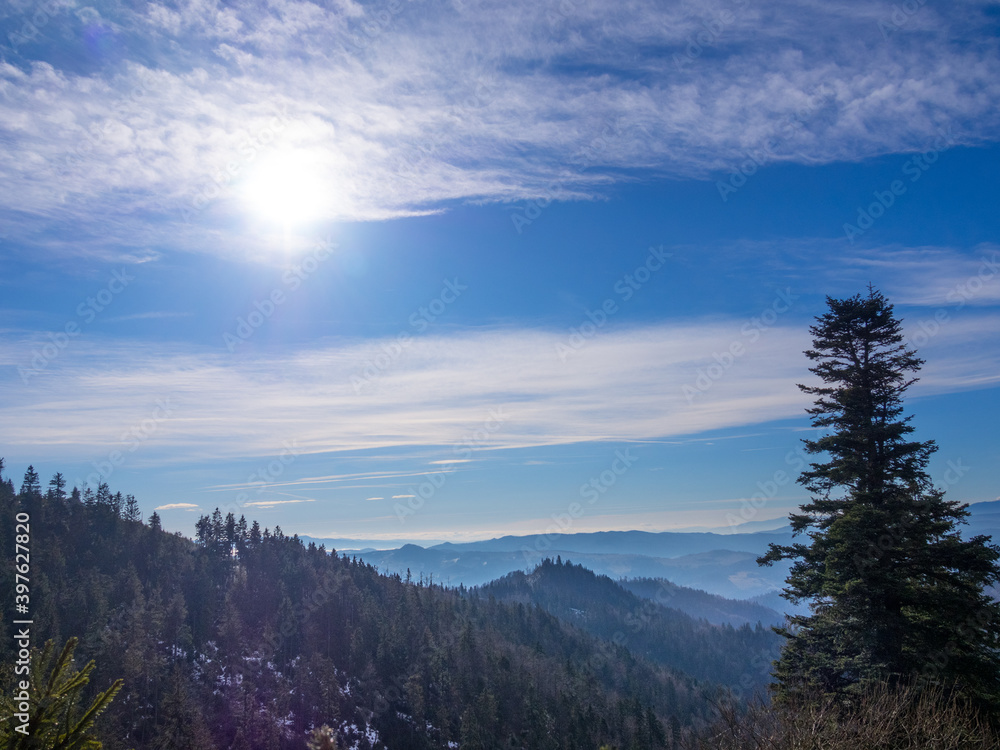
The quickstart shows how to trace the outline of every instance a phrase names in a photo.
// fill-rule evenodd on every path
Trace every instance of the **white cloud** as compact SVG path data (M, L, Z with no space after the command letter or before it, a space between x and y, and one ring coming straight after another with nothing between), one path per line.
M135 449L133 461L201 461L278 454L284 441L292 441L298 454L390 448L396 446L450 446L456 458L468 457L465 452L607 440L622 441L673 437L800 416L808 401L794 385L811 379L802 352L810 344L804 326L776 323L753 341L741 319L602 331L562 361L556 347L567 342L568 334L534 329L482 331L416 339L404 355L359 394L350 383L358 368L380 351L380 342L344 343L258 360L230 360L215 354L150 349L134 344L103 347L84 356L84 341L71 362L52 364L52 370L25 386L11 380L5 405L0 408L0 429L18 436L20 445L33 456L88 457L123 447L121 434L151 415L157 398L169 398L172 409ZM966 311L917 344L928 362L914 396L993 386L1000 384L1000 317ZM374 488L373 480L415 475L413 471L304 478L268 486L314 489L353 482ZM730 360L733 344L742 344L745 352Z
M194 314L191 312L176 312L154 311L139 313L107 318L107 322L121 322L133 320L162 319L182 317L190 317Z
M954 312L968 306L990 306L1000 304L1000 245L985 243L966 253L959 253L949 248L934 247L910 249L899 248L881 249L860 255L853 261L861 270L886 277L885 291L893 302L902 305L946 308Z
M843 238L819 238L797 237L792 239L758 241L741 240L723 248L693 246L674 248L674 257L682 262L696 260L700 268L736 271L749 277L763 274L766 279L779 274L798 293L821 293L837 297L863 293L870 282L900 308L897 312L903 319L920 313L913 308L945 308L955 315L966 309L1000 305L1000 245L988 242L965 248L950 246L910 246L891 244L853 247Z
M167 504L156 507L154 510L158 511L163 510L195 510L199 508L199 505L188 503L170 503L172 504Z
M257 501L247 502L243 504L248 507L255 507L268 508L279 505L293 504L297 504L305 502L314 502L314 499L306 498L301 499L287 500L277 500Z
M514 201L537 196L592 198L624 168L648 168L659 174L704 177L742 162L752 148L766 161L819 163L923 149L949 127L957 144L975 144L997 138L1000 59L981 15L990 3L924 5L887 41L877 26L893 14L893 3L743 2L527 2L336 4L328 9L298 1L226 8L208 1L151 5L138 16L124 10L113 21L123 43L161 50L159 69L134 60L100 73L58 68L42 59L0 63L0 175L0 204L9 212L0 230L12 242L32 242L49 230L44 248L108 254L110 245L133 252L164 244L219 253L254 252L269 240L268 232L239 206L237 187L260 155L276 149L303 150L329 185L328 212L333 219L375 219L438 210L446 200Z
M278 481L273 479L267 482L267 488L284 487L293 487L308 488L312 490L334 487L344 487L344 482L361 483L366 487L377 486L372 482L389 479L395 480L404 477L418 477L433 473L429 471L384 471L380 472L364 472L336 475L310 476ZM243 483L213 485L205 489L215 492L224 492L235 489L251 489L260 487L260 481L251 480Z

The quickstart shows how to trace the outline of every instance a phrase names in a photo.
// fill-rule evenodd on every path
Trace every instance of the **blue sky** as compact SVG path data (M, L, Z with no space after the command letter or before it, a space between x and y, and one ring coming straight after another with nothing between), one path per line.
M996 500L1000 479L996 418L1000 397L1000 142L1000 62L996 3L638 2L334 2L83 4L54 1L5 3L0 22L0 452L17 483L26 466L136 494L146 515L158 508L166 528L190 534L198 514L219 506L291 533L376 540L459 540L548 530L712 528L782 517L806 497L793 480L802 464L798 441L812 434L796 382L807 382L808 327L829 296L849 296L874 283L893 301L926 365L907 403L920 437L939 442L931 473L953 500Z

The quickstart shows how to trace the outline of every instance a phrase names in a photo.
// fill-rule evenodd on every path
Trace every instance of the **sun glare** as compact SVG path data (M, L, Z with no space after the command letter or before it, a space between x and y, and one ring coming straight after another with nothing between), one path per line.
M321 177L315 164L307 154L299 152L289 153L273 154L263 160L250 172L244 185L244 197L249 208L256 216L287 227L322 218L332 202L331 190Z

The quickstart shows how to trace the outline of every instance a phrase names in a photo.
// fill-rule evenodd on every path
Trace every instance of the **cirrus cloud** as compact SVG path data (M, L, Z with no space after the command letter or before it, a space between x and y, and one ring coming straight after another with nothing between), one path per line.
M291 0L231 7L211 1L150 4L88 21L105 29L106 57L66 42L19 45L0 65L0 175L0 235L50 251L98 254L146 252L160 247L219 253L250 253L274 239L239 201L243 184L267 155L295 152L306 156L328 189L324 207L328 220L375 220L443 210L452 201L517 201L530 198L593 199L628 172L706 179L729 170L753 153L759 161L816 164L918 150L945 131L953 144L976 144L997 139L1000 60L985 1L923 7L888 39L879 28L894 17L891 2L816 3L811 0L788 0L762 5L744 0L660 2L433 2L316 4ZM67 13L53 18L50 31L83 39L82 17ZM18 26L17 7L9 9L6 24Z

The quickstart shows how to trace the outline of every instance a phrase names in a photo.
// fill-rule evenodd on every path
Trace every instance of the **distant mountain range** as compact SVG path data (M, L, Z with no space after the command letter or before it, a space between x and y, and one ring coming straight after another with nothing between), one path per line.
M730 550L760 554L767 550L769 542L785 543L790 537L790 530L735 534L723 534L708 532L676 532L614 531L568 534L506 536L489 540L457 544L447 543L433 546L432 549L471 551L529 551L546 554L548 550L563 549L586 554L638 555L661 558L673 558L715 550Z
M747 599L780 588L787 574L788 563L778 564L770 568L761 568L755 563L758 553L732 550L712 550L671 558L634 554L605 554L583 553L570 549L575 545L569 541L563 547L541 552L528 549L503 551L464 549L464 544L427 549L410 544L397 550L358 553L358 557L384 571L405 574L408 570L413 577L433 578L434 582L454 586L479 586L515 571L532 569L545 558L556 555L580 564L597 573L614 578L664 578L679 584L730 598Z
M784 612L791 609L774 595L783 587L790 565L786 562L767 567L756 565L756 558L768 549L769 543L786 544L793 540L788 526L781 529L743 533L615 531L589 533L512 536L458 544L448 542L426 547L408 544L396 549L347 551L384 571L410 575L448 585L480 586L514 571L532 570L545 558L560 556L613 579L630 578L666 579L676 584L732 599L753 599ZM971 504L969 523L963 530L964 535L988 534L1000 543L1000 501ZM304 541L331 544L336 540L302 537Z
M991 534L994 538L994 543L1000 544L1000 499L993 501L973 504L969 506L970 515L969 522L969 530L976 534Z
M466 543L444 543L425 548L411 544L392 550L365 550L356 552L357 556L385 571L403 573L409 569L414 577L422 576L447 585L478 586L517 570L531 570L546 557L569 557L595 572L615 578L632 577L665 578L685 586L695 587L726 597L747 598L780 588L788 567L758 568L755 558L763 553L771 542L788 543L791 533L770 531L745 534L722 534L702 532L674 532L612 531L593 533L511 536ZM330 541L303 537L304 541L326 542Z

